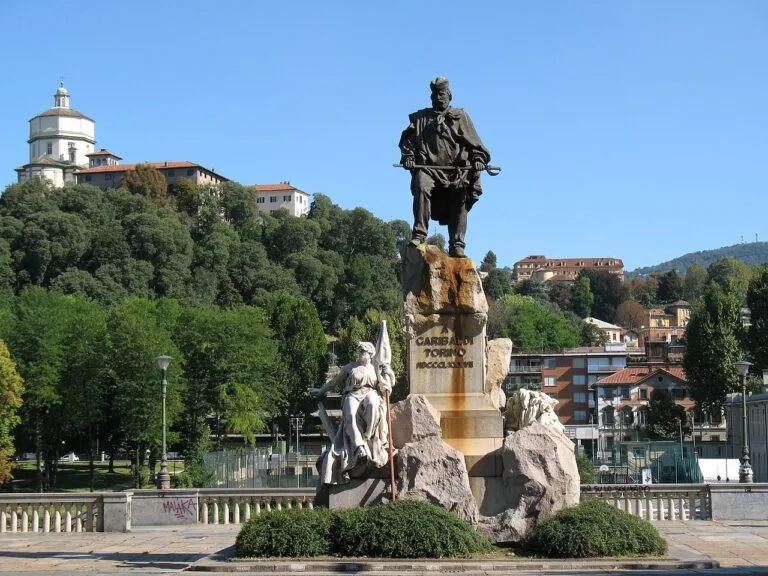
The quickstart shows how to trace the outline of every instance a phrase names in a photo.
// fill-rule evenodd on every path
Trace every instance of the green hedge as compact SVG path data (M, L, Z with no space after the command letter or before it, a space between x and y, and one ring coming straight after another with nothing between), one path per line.
M307 509L296 509L264 513L251 519L243 528L237 538L236 555L240 557L308 556L325 555L403 558L425 558L460 557L475 553L492 551L492 547L488 540L455 514L430 503L403 500L393 503L347 510Z
M330 539L329 535L335 514L327 509L322 508L310 509L292 509L263 513L251 518L241 530L236 539L236 557L304 557L330 554Z
M629 514L599 500L589 500L574 507L563 510L542 522L526 542L526 548L533 553L549 557L579 558L611 556L664 555L667 551L667 544L652 524L647 521Z

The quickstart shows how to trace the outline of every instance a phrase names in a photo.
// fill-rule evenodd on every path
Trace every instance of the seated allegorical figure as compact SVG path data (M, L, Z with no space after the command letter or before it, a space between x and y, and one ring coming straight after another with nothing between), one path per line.
M359 342L358 347L358 360L342 367L339 374L332 378L321 387L310 389L310 395L322 398L331 389L342 388L342 419L336 431L329 430L332 442L330 448L322 454L320 464L320 484L341 484L349 481L350 475L370 467L381 468L388 463L388 430L386 408L383 394L391 392L396 377L388 363L373 364L373 359L376 349L370 342Z

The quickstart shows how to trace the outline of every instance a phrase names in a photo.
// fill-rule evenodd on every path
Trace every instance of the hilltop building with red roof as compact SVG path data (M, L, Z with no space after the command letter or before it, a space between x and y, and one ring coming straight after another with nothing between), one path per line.
M623 282L624 274L623 260L611 257L599 258L547 258L543 255L530 255L514 264L514 280L534 279L543 282L574 282L582 269L594 269L600 271L604 271L617 275Z
M256 197L257 206L260 211L268 213L283 209L287 210L292 216L302 216L308 214L310 205L309 194L291 185L287 180L276 184L258 184L251 187Z

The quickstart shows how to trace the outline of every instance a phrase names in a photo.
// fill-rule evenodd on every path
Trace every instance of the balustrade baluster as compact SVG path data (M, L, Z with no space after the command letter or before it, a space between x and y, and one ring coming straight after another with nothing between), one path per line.
M663 499L660 494L657 498L657 520L662 522L665 518L664 517L664 508Z
M202 524L206 525L209 523L208 520L208 502L207 498L204 498L203 501L201 509L201 518Z
M219 523L219 516L218 514L219 510L219 506L218 497L214 497L213 504L213 524L218 525Z
M51 527L50 505L44 505L43 518L43 529L44 533L49 533Z
M312 500L308 500L306 503L307 506L310 510L313 509L313 502Z
M0 533L5 533L6 531L7 515L6 510L6 506L4 505L0 505Z
M12 510L11 515L11 533L15 533L17 532L18 524L18 515L15 506Z
M668 501L667 505L668 507L669 516L668 520L671 521L675 520L675 507L673 498L669 495L667 499Z
M233 503L234 510L233 511L234 517L233 521L236 525L241 523L240 516L240 504L238 500L235 500Z
M95 519L94 509L95 505L88 503L86 510L86 519L85 532L91 532L95 531L94 524L94 517Z
M21 522L21 532L25 534L28 530L28 505L22 505Z
M65 504L65 522L64 531L69 534L72 530L72 513L70 504Z
M244 518L245 522L249 522L251 515L251 501L249 498L245 500L244 505Z
M54 528L54 532L56 533L60 533L61 531L61 514L60 505L56 505L55 509Z
M83 530L83 519L82 521L83 514L82 505L80 504L75 506L75 524L76 532L80 534Z
M276 500L276 510L280 511L281 509L282 511L282 498L278 497L274 500Z
M229 512L230 512L229 505L229 500L225 498L223 504L223 522L226 526L230 523Z
M32 514L32 532L37 533L39 532L39 504L34 504Z

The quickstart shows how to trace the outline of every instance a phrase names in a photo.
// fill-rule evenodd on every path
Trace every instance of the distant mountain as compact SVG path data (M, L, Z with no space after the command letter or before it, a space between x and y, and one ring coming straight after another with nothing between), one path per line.
M684 275L688 267L694 263L698 264L706 268L713 262L722 258L729 257L740 260L750 266L768 263L768 242L753 242L733 245L716 249L689 253L669 261L657 265L639 268L625 274L625 278L648 275L655 272L664 273L675 269L679 275Z

